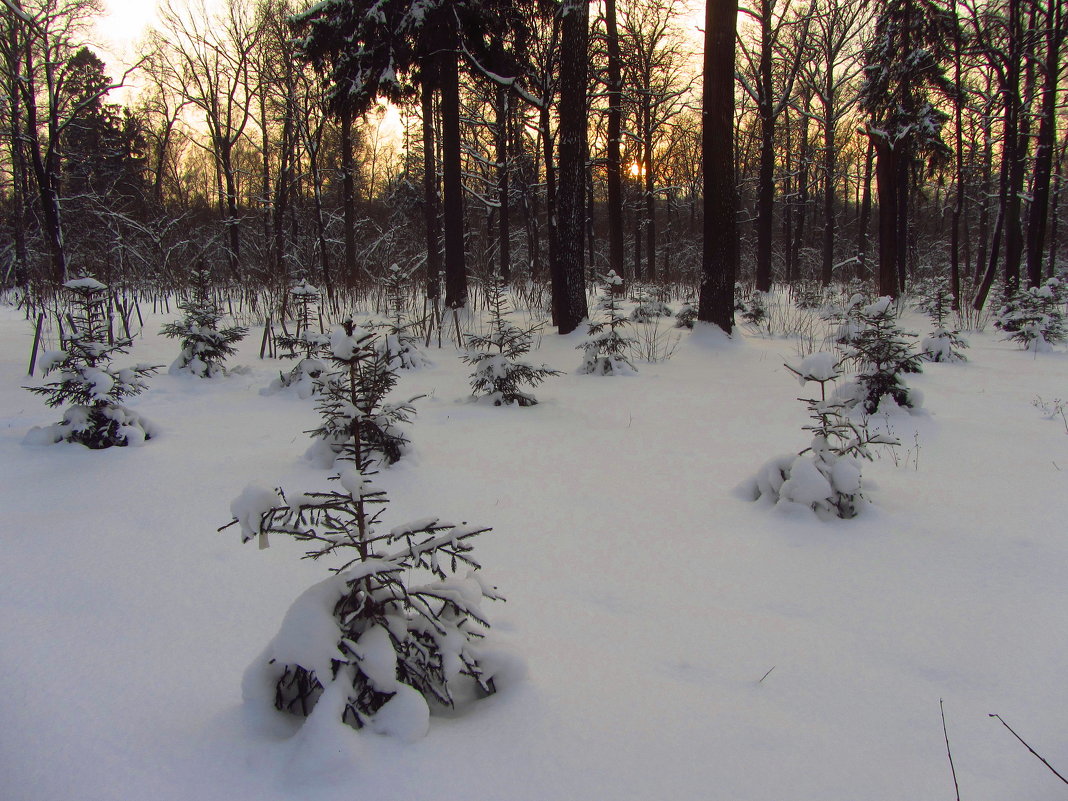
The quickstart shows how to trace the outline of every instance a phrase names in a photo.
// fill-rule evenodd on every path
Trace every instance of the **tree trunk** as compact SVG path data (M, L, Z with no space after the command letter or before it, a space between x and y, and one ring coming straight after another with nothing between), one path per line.
M421 87L421 105L423 140L423 159L424 217L426 254L426 275L427 297L434 300L440 297L441 288L440 283L442 269L440 204L438 194L435 146L434 112L432 80L424 74L425 79Z
M898 183L900 172L898 164L898 154L884 136L868 132L875 149L879 208L879 250L878 291L880 296L898 297L899 291L899 223L897 217L900 207L898 194L900 190Z
M624 272L624 239L623 206L620 146L622 132L621 63L615 0L605 0L606 43L608 56L607 178L609 268L622 278Z
M459 71L458 54L454 49L442 53L440 61L442 134L443 212L445 278L445 306L454 309L466 306L468 293L464 234L464 204L461 167L462 157L460 129Z
M761 35L761 48L759 66L759 98L758 108L761 140L758 185L756 231L757 238L756 267L756 290L763 292L770 292L772 277L772 254L775 156L774 151L775 113L773 102L771 9L764 9L760 19Z
M1059 51L1063 37L1062 7L1057 4L1048 9L1047 49L1042 103L1036 147L1033 185L1027 242L1027 273L1029 286L1038 286L1042 281L1042 260L1050 202L1050 187L1056 136L1056 97L1060 67Z
M509 173L508 164L510 107L508 89L498 86L497 95L497 138L498 200L499 205L498 226L499 272L502 281L507 282L511 280L510 269L511 265L510 232Z
M344 243L344 282L350 286L355 283L357 275L355 233L355 168L353 152L354 146L352 129L353 117L351 110L346 109L341 115L341 158Z
M734 124L735 43L738 8L738 0L706 0L702 124L702 146L704 211L702 265L702 277L698 313L699 320L717 325L729 335L733 330L734 288L738 267L737 190L735 181Z
M557 204L558 220L557 267L553 277L561 282L561 304L558 328L560 334L569 334L588 314L585 291L583 234L585 227L585 182L587 155L586 118L589 0L565 0L562 6L560 69L559 136L559 180Z
M869 140L864 163L864 173L862 181L862 193L858 225L856 255L856 276L861 280L868 280L871 273L868 263L870 218L872 210L872 199L871 188L873 173L874 143Z

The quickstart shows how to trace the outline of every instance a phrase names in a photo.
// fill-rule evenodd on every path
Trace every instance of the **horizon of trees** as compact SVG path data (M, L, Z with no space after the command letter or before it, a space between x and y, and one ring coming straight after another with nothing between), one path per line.
M371 31L358 2L318 4L314 20L294 0L227 0L217 11L165 2L137 69L140 88L126 107L108 101L121 80L100 58L88 36L98 0L4 0L0 42L0 283L45 295L67 276L89 271L108 283L185 286L193 264L208 264L221 281L281 289L303 276L333 292L367 289L394 262L449 308L465 305L468 279L498 273L509 281L553 288L543 301L563 332L585 317L585 287L608 271L691 295L702 283L706 185L703 165L731 138L735 213L732 241L737 278L765 292L775 283L864 281L881 294L898 295L915 279L946 275L959 307L981 308L994 290L1036 285L1062 264L1062 189L1068 140L1062 52L1068 23L1062 4L1028 0L756 0L739 8L731 84L733 137L702 137L702 55L682 30L683 18L668 0L384 2L388 15ZM354 55L325 38L340 8L348 9L357 34L382 45ZM403 128L399 143L383 139L380 98L397 107ZM728 10L734 0L708 0L709 12ZM439 14L432 24L412 13L417 6Z

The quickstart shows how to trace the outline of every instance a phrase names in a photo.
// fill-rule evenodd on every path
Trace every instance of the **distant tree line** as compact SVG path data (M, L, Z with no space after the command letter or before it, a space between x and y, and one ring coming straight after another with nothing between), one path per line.
M43 295L74 273L92 272L107 283L185 286L193 264L210 264L220 280L281 288L304 276L332 292L371 286L393 262L418 275L427 297L455 309L466 304L471 275L547 286L546 304L561 332L573 330L586 315L587 288L611 270L628 280L702 290L700 317L730 329L735 279L767 292L775 282L869 281L880 294L897 295L917 276L949 275L956 305L981 308L993 290L1035 286L1058 270L1066 146L1062 48L1068 27L1064 5L1043 0L763 0L707 0L704 51L669 0L327 0L310 6L286 0L229 0L220 6L164 4L135 69L120 76L94 50L88 30L102 10L98 0L1 0L0 278ZM132 78L137 89L126 107L108 101L117 85ZM385 115L400 119L396 136L378 124Z

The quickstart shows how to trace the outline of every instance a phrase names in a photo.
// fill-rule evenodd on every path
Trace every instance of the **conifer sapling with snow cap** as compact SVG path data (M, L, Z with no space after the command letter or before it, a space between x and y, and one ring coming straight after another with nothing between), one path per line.
M244 676L245 700L302 716L329 715L353 726L411 741L427 733L432 706L451 707L495 691L494 674L504 666L479 646L489 624L480 606L485 599L501 600L495 588L481 577L479 564L472 555L472 539L490 528L446 522L433 516L387 529L383 523L387 494L372 484L372 461L361 434L361 416L349 427L351 460L334 478L337 488L297 495L250 485L231 505L233 520L219 530L238 524L243 542L258 538L261 549L269 546L269 534L284 534L308 545L307 559L333 558L332 575L303 593L290 608L277 635ZM368 350L368 342L347 326L332 338L335 358ZM349 405L356 407L378 390L359 386L367 375L356 369L349 373Z
M598 375L632 375L638 372L625 353L634 344L634 340L623 336L619 331L630 323L623 313L619 295L624 280L611 270L604 278L602 291L594 310L604 312L604 319L599 322L590 322L588 326L588 337L577 347L583 351L583 362L577 372L581 374Z
M657 297L657 291L648 287L638 285L631 300L636 304L631 313L630 320L639 323L647 323L664 316L672 316L673 312L669 305L665 303Z
M160 331L161 335L180 340L181 352L169 369L170 374L187 374L203 378L213 378L225 374L224 360L236 352L235 346L248 332L247 327L235 326L219 329L219 323L224 315L222 310L211 297L211 277L208 271L200 268L191 274L192 287L189 298L177 305L184 313L184 318L165 324Z
M409 442L400 427L410 422L415 410L413 403L422 395L396 402L387 402L386 398L396 385L397 376L388 354L376 345L376 333L358 326L350 318L333 328L329 336L329 354L326 359L332 366L331 371L320 379L321 389L318 395L317 407L323 424L309 433L321 442L331 459L359 463L360 459L377 460L387 465L395 463L406 452Z
M922 394L905 383L904 374L922 372L922 359L904 338L909 335L898 326L896 312L891 297L881 297L872 303L854 307L855 328L851 328L851 338L844 341L845 360L856 364L860 370L851 382L840 389L838 396L849 407L860 405L866 414L875 414L886 397L903 409L917 409L922 403Z
M936 328L921 341L921 357L929 362L952 363L964 362L968 360L961 352L969 346L957 330L949 330L946 320L952 310L952 296L947 279L941 278L935 280L929 287L922 301L920 308L927 313Z
M392 264L387 273L384 281L389 311L389 321L384 327L378 344L394 364L395 369L413 370L434 366L420 346L419 339L412 333L413 323L407 319L408 310L407 306L406 285L410 275L403 272L397 264Z
M535 387L550 376L559 375L560 371L549 368L545 365L537 366L519 359L531 350L533 337L542 325L520 328L508 319L507 285L496 272L488 285L487 302L490 313L490 330L488 334L472 334L467 337L468 352L462 357L464 362L475 366L470 378L474 398L488 398L496 406L506 405L533 406L538 402L534 396L520 388L525 385Z
M1025 349L1036 353L1052 351L1053 345L1060 344L1068 340L1068 331L1065 326L1065 305L1068 301L1068 288L1062 278L1052 277L1040 286L1021 289L1004 303L994 326L1007 333L1006 340L1019 342Z
M93 449L139 444L153 436L154 428L148 421L121 403L125 399L139 394L148 387L144 379L158 370L158 366L139 364L124 368L115 368L110 363L115 354L127 354L132 344L132 338L109 337L107 318L108 291L106 286L90 275L65 282L71 309L68 318L70 329L59 351L47 352L41 364L46 375L53 375L55 380L41 386L25 387L31 392L45 397L48 407L68 405L61 422L42 428L33 428L27 438L32 442L53 443L64 441L79 443Z
M287 373L281 373L268 389L267 393L291 387L295 389L300 398L309 398L321 389L321 378L327 371L327 365L322 358L329 345L329 337L312 323L318 316L318 308L321 297L319 289L302 278L292 288L290 293L296 309L294 334L284 333L276 338L277 347L288 351L282 358L300 358L295 366Z
M791 454L771 460L763 466L755 477L743 485L742 491L752 501L765 500L782 509L798 506L809 508L822 519L855 517L863 500L861 460L872 460L871 445L898 446L898 440L884 433L869 431L865 424L852 421L844 414L845 404L828 397L827 384L836 380L842 375L841 365L832 353L818 352L807 357L797 366L785 365L803 384L814 382L820 386L820 398L799 398L806 404L812 423L802 428L812 434L811 444L797 455Z

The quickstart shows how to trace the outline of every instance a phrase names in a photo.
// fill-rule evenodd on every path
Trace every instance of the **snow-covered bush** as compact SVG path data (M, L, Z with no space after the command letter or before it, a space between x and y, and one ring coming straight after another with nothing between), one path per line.
M308 398L320 391L322 378L329 369L324 359L329 347L329 337L311 324L317 317L321 294L318 288L301 279L291 288L291 298L296 307L295 322L296 327L294 335L284 332L275 338L278 348L289 352L281 354L282 358L299 358L292 370L279 373L279 378L272 382L265 392L271 393L292 387L301 398Z
M283 534L310 545L306 558L339 557L343 562L330 577L308 589L290 608L277 635L246 674L243 689L246 700L305 717L312 714L333 716L353 726L411 741L426 734L432 705L452 707L458 702L495 691L493 668L488 668L478 645L488 624L480 604L485 599L501 599L494 588L481 578L470 540L491 529L472 525L457 525L432 517L387 529L380 523L387 494L370 484L364 459L334 477L341 488L288 496L282 491L250 486L231 504L232 521L220 530L239 524L243 543L257 537L261 548L267 547L269 534Z
M619 299L617 288L622 287L623 281L613 270L604 279L604 283L594 311L603 312L604 319L598 322L591 321L588 326L588 336L578 347L583 353L583 362L577 372L581 374L600 375L631 375L638 372L625 353L633 344L634 340L623 336L620 330L629 324Z
M548 377L561 373L544 365L537 366L519 359L531 350L533 336L541 326L537 325L522 329L507 319L506 284L498 275L494 275L487 289L487 300L490 313L490 328L488 334L472 334L467 337L468 350L462 358L464 362L475 366L470 378L474 398L488 398L495 406L508 405L531 406L537 404L537 398L519 388L524 385L535 387Z
M405 291L406 283L410 276L404 273L397 264L393 264L388 270L384 283L389 309L389 322L380 330L379 346L388 356L396 369L411 370L434 366L432 362L424 352L420 345L420 340L412 332L414 325L407 317L407 301Z
M350 318L334 328L329 335L329 354L326 358L333 368L319 379L321 386L316 407L322 419L322 424L310 433L321 442L320 450L335 459L360 464L362 459L377 459L387 464L395 463L406 452L409 441L400 428L409 421L415 410L412 404L419 396L396 402L386 402L386 398L398 381L390 360L375 343L376 335L372 332L358 327Z
M630 315L631 320L638 323L646 323L663 316L671 317L673 313L669 305L665 303L656 296L656 291L648 287L638 286L631 299L636 304Z
M939 278L930 282L925 286L919 307L929 316L935 326L929 335L922 340L920 346L922 358L928 361L945 363L954 362L963 362L967 360L962 351L968 347L968 343L961 336L958 330L948 328L947 319L952 309L952 296L947 279Z
M883 297L870 304L854 307L852 317L856 325L852 328L848 339L840 339L845 354L844 361L850 361L858 366L858 372L851 382L839 389L838 398L849 407L860 405L866 414L875 414L887 396L901 408L918 408L922 403L922 394L906 385L903 374L922 372L921 358L905 339L906 333L898 326L896 312L891 298Z
M675 316L675 328L693 329L697 320L698 314L698 310L694 298L688 298L681 306Z
M1049 352L1054 345L1064 343L1068 337L1065 322L1065 305L1068 301L1068 288L1062 279L1053 277L1040 286L1021 289L1004 303L995 322L995 326L1008 334L1005 339L1021 343L1026 350L1037 352Z
M806 404L812 423L802 428L813 435L810 445L798 454L791 454L773 459L762 466L757 475L743 485L742 491L751 501L764 500L780 508L799 506L811 509L822 519L851 518L857 514L863 499L861 459L873 459L870 445L897 446L899 441L885 434L871 432L864 423L855 422L845 415L845 404L828 398L828 384L843 375L841 365L832 353L818 352L808 356L797 366L785 365L802 383L815 382L820 386L820 397L800 399Z
M754 290L748 293L742 292L736 295L735 312L741 316L743 322L758 328L767 323L768 319L768 294L758 290Z
M54 375L54 380L41 386L25 387L32 393L43 396L49 408L68 404L61 422L42 428L33 428L27 437L31 442L50 443L65 441L79 443L93 449L139 444L153 436L155 429L148 421L121 403L124 399L141 393L147 386L144 379L158 370L158 366L142 364L117 369L109 364L116 354L127 354L132 344L132 338L115 338L110 342L106 322L107 286L90 276L67 281L64 286L69 296L71 309L68 317L71 327L59 351L47 352L41 363L46 375Z
M169 369L170 374L187 374L203 378L212 378L225 374L224 360L236 352L236 345L248 332L247 328L239 326L218 328L224 313L211 297L211 274L204 270L197 270L191 274L192 284L190 297L177 305L185 313L181 319L165 324L160 332L163 336L180 340L181 352Z

